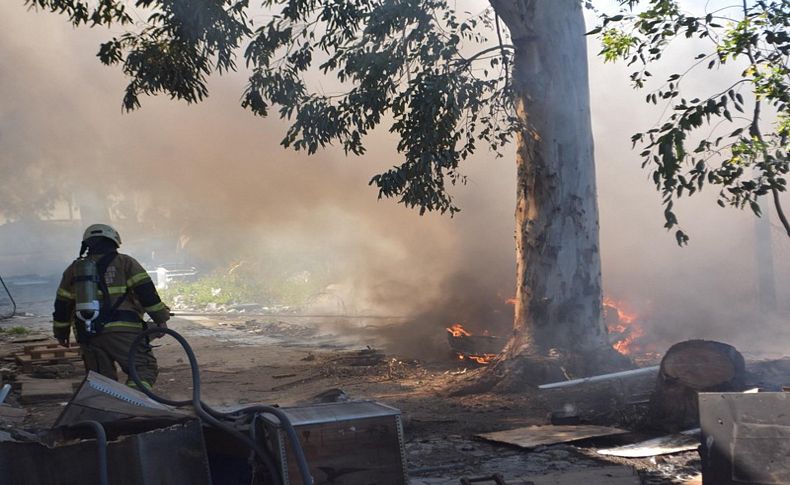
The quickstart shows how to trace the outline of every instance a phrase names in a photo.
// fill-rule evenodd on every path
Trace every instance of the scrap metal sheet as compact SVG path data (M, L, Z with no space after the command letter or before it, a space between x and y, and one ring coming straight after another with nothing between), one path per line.
M584 425L571 425L565 426L545 425L543 426L532 426L497 432L475 435L477 437L485 440L509 444L525 448L533 448L538 446L577 441L597 437L629 433L627 430L611 427Z
M78 391L74 395L55 423L55 427L66 426L85 420L92 420L104 423L108 423L123 419L134 418L172 418L176 420L186 418L187 414L172 407L161 404L151 399L144 394L114 380L90 371Z
M696 429L685 431L681 433L664 436L636 443L607 449L601 449L597 450L598 454L610 456L615 456L627 458L642 458L683 452L695 450L699 447L700 441L699 437L700 429Z

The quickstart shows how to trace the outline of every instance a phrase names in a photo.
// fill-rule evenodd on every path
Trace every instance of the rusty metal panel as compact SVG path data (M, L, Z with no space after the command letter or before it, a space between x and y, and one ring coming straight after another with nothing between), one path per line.
M289 416L302 444L313 477L317 483L331 483L335 485L404 485L408 482L406 466L403 433L399 410L374 401L360 401L302 406L281 409ZM264 414L263 421L272 440L272 447L279 461L285 485L298 485L302 483L288 439L275 416Z
M108 469L110 482L114 485L211 485L201 426L198 421L193 420L186 423L132 435L123 436L108 443ZM66 445L50 447L37 443L24 443L6 442L0 443L0 485L83 485L99 483L96 445L96 441L83 439Z
M699 398L702 441L701 453L704 485L742 485L753 484L790 485L790 393L700 393Z

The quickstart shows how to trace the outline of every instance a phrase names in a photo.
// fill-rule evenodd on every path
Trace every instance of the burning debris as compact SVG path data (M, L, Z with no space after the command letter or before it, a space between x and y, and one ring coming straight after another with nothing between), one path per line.
M657 352L654 343L649 340L644 319L625 302L616 300L610 297L604 297L603 303L604 311L604 319L612 347L620 353L631 358L638 363L654 363L660 360L661 354Z
M655 363L660 360L661 354L655 351L655 345L648 341L646 328L643 319L626 303L606 296L603 302L605 323L609 334L612 347L620 353L631 358L640 364ZM487 330L482 331L482 335L475 334L459 323L455 323L446 328L449 344L457 359L479 365L487 365L493 362L504 346L506 340L501 337L491 336ZM512 305L516 303L515 298L504 300L507 305Z
M486 332L482 335L474 335L460 324L456 323L446 328L449 346L459 360L479 365L488 365L495 361L498 354L504 346L505 341L502 337L491 336Z
M626 310L624 304L606 296L604 299L604 311L605 319L612 343L613 348L624 355L628 355L634 352L636 345L636 340L644 336L645 332L644 328L637 322L637 314L633 312Z

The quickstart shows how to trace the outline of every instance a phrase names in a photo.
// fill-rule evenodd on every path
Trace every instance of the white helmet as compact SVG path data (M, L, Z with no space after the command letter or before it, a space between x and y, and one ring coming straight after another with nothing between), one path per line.
M93 224L86 229L83 236L83 242L92 237L105 237L112 240L119 246L121 245L121 238L119 234L112 226L104 224Z

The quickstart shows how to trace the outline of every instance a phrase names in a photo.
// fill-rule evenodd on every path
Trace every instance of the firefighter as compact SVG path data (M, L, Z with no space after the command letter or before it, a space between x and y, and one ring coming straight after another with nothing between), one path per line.
M166 323L170 316L169 308L162 302L149 275L137 260L127 255L118 253L121 240L119 233L109 225L95 224L88 227L84 234L79 257L65 270L56 295L53 317L53 332L60 345L69 347L72 326L81 350L86 371L94 371L113 379L118 380L116 362L128 376L127 362L131 343L144 328L143 314L147 312L155 325L166 328ZM158 372L157 362L149 345L143 345L138 350L135 366L141 380L149 388L155 383ZM131 387L136 387L131 379L125 383Z

